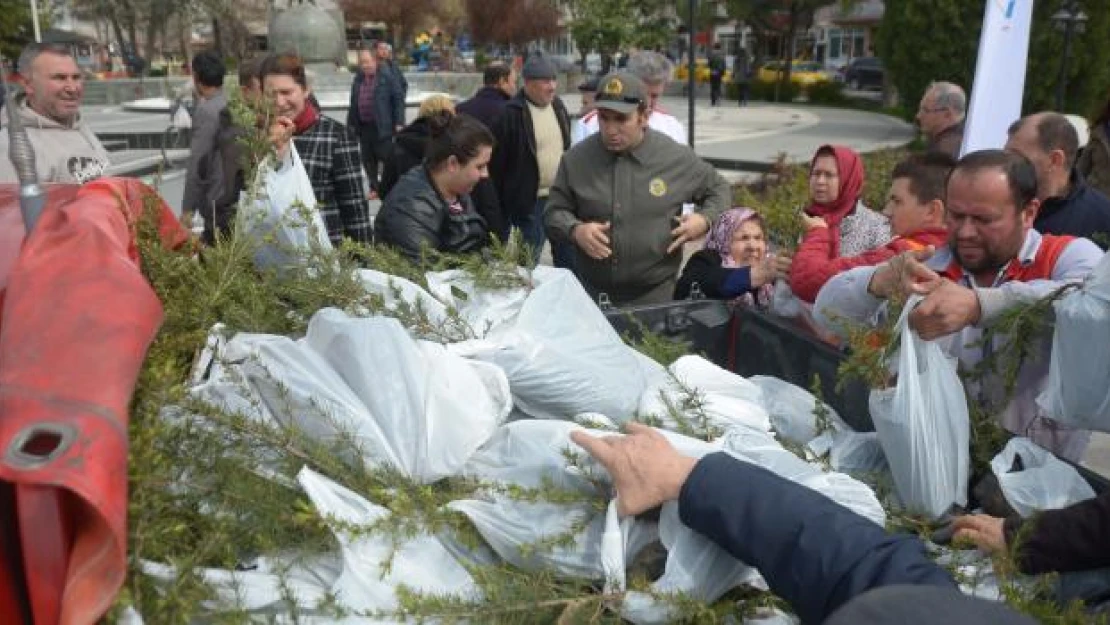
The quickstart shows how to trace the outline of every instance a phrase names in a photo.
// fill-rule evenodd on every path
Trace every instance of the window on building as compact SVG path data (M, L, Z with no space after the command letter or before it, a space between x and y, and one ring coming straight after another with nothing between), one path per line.
M734 33L730 34L723 34L719 35L718 40L721 44L725 55L730 57L736 55L740 49L741 45L741 35Z
M866 34L864 28L830 28L827 32L828 42L827 57L830 62L846 62L852 59L867 56L866 43Z

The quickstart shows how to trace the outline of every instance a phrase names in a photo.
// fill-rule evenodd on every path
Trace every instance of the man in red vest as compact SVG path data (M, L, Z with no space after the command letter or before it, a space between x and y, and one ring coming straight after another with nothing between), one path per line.
M1032 227L1039 208L1035 167L1023 156L998 150L985 150L966 155L958 161L946 184L946 225L949 233L946 247L907 252L877 267L861 267L836 276L821 289L813 309L819 323L837 332L840 318L863 322L875 319L886 299L897 293L914 293L926 296L910 316L910 324L924 340L940 340L947 354L958 358L967 369L1006 343L1010 337L998 337L988 345L979 344L983 331L1009 309L1043 298L1068 283L1080 281L1090 273L1103 254L1090 240L1066 236L1042 235ZM1005 407L1000 416L1002 425L1015 434L1025 436L1063 457L1078 461L1086 447L1090 433L1066 428L1040 412L1034 400L1046 384L1051 334L1043 338L1040 353L1030 354L1020 372L1013 397L1004 397L1002 380L989 378L974 390L981 401Z

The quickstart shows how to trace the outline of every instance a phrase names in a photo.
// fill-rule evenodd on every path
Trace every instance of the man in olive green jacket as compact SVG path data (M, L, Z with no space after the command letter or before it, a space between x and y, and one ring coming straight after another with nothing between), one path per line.
M688 148L647 127L649 113L645 86L635 75L619 71L600 80L596 103L601 131L576 145L563 156L546 206L545 224L548 235L555 240L572 241L577 249L577 275L592 297L605 293L613 304L623 306L664 302L671 300L684 244L704 236L713 220L730 206L731 190L726 180ZM695 211L684 215L683 204L696 204Z

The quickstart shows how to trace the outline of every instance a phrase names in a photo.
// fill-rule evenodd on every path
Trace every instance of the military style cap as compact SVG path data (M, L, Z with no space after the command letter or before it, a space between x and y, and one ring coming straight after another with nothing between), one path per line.
M623 114L630 114L647 102L647 91L643 82L633 74L626 72L613 72L600 79L595 99L595 107L610 110Z

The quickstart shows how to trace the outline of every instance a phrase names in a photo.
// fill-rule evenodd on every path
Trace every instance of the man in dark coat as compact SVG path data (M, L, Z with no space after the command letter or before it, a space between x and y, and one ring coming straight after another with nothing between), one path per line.
M483 86L473 96L456 107L457 113L470 115L491 129L516 90L517 77L512 67L502 62L495 62L488 65L483 73ZM495 186L490 178L484 178L475 187L470 196L478 213L485 218L490 231L503 240L507 237L509 226L506 216L501 211Z
M405 95L400 83L395 80L391 72L380 68L372 51L363 49L359 53L360 70L352 84L346 125L359 139L361 156L369 181L372 194L377 194L380 162L386 157L394 134L405 126Z
M469 115L480 121L489 128L493 127L496 120L516 91L516 75L512 68L505 63L495 62L488 65L483 73L483 87L476 92L473 97L459 104L456 108L457 112Z
M853 512L816 491L725 452L712 453L698 459L682 455L655 429L631 422L626 426L627 436L598 438L579 430L570 437L603 465L615 486L619 515L635 515L675 501L681 522L739 560L757 568L774 594L788 602L803 623L838 625L967 625L983 623L1002 625L1030 625L1037 622L999 603L964 596L949 573L927 557L923 542L912 534L888 534L882 526Z
M570 145L570 123L566 107L556 93L556 71L552 63L544 57L534 56L523 66L524 87L506 106L492 128L496 141L489 172L497 193L500 208L511 224L521 230L525 240L532 248L537 262L545 240L543 213L562 155ZM552 245L553 261L556 267L572 268L575 254L572 244L561 243Z
M1040 232L1058 235L1068 235L1088 238L1105 250L1110 246L1110 198L1088 185L1074 166L1077 156L1079 141L1076 129L1063 115L1053 112L1042 112L1023 117L1010 127L1006 149L1023 155L1032 162L1037 173L1038 187L1037 198L1041 204L1033 226Z

